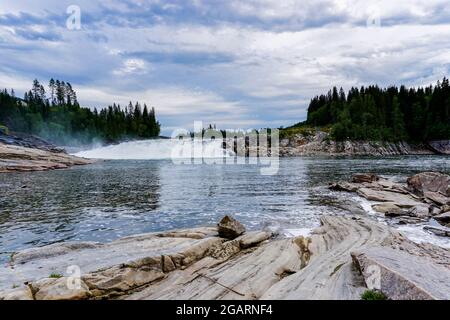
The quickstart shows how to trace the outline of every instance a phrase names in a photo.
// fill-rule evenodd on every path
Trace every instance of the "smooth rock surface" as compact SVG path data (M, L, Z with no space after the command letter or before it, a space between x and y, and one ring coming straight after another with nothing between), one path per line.
M368 288L380 290L390 299L395 300L429 300L433 299L446 300L450 300L450 269L434 263L429 259L415 256L389 248L375 247L352 253L352 257L355 263L362 273Z
M54 169L64 169L76 165L83 165L93 163L92 160L77 157L61 152L54 152L38 149L29 148L25 147L0 143L0 173L19 171L42 171Z

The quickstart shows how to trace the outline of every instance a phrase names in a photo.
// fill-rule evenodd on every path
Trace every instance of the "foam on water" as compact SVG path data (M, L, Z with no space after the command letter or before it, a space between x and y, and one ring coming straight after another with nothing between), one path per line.
M108 159L119 160L123 159L134 160L152 160L173 159L196 158L221 158L235 155L229 150L224 150L220 141L208 141L206 142L191 140L159 139L144 140L125 142L118 144L98 147L88 150L75 153L76 156L95 159Z

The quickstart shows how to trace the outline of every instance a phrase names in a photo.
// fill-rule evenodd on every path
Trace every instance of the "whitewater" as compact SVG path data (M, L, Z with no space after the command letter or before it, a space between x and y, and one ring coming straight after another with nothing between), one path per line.
M222 149L222 141L200 141L192 140L164 139L151 139L145 140L123 142L118 144L103 146L97 146L91 149L73 153L76 156L94 159L129 160L156 160L171 159L194 158L218 158L234 156L233 151Z

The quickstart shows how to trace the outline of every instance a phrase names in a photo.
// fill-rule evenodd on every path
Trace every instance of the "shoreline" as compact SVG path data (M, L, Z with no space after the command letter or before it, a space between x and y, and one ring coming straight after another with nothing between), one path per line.
M233 236L221 234L220 227L210 227L176 230L130 236L107 243L83 242L61 243L27 250L14 254L9 268L0 273L3 285L0 291L0 299L54 300L67 299L236 299L242 300L287 299L325 299L358 300L365 291L371 289L369 265L377 265L381 273L380 291L390 299L450 299L450 283L444 280L450 276L450 250L427 244L418 244L409 240L393 229L370 218L355 214L349 214L345 216L327 215L321 217L321 226L314 229L308 237L299 236L287 238L281 238L264 231L242 232L237 221L231 219L228 230L237 230ZM80 286L75 289L66 286L71 275L67 271L71 265L77 265L81 271ZM417 277L409 271L412 261L421 271L421 276ZM5 288L5 278L9 281L10 288Z

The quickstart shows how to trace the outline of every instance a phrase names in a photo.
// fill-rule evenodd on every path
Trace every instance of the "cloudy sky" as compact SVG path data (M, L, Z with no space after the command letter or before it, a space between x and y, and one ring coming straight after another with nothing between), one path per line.
M431 84L448 74L450 59L450 8L448 0L409 1L327 0L226 0L175 0L171 1L149 0L69 0L1 0L0 7L0 88L14 88L19 95L29 88L32 80L37 78L46 83L50 77L68 81L76 88L82 106L101 107L114 102L125 104L130 100L144 102L155 107L165 135L177 127L192 128L194 120L215 123L222 128L258 128L268 126L286 126L305 119L308 102L312 96L325 92L334 84L348 90L351 86L404 84L410 86ZM72 20L70 5L78 5L81 13L81 27L78 31Z

